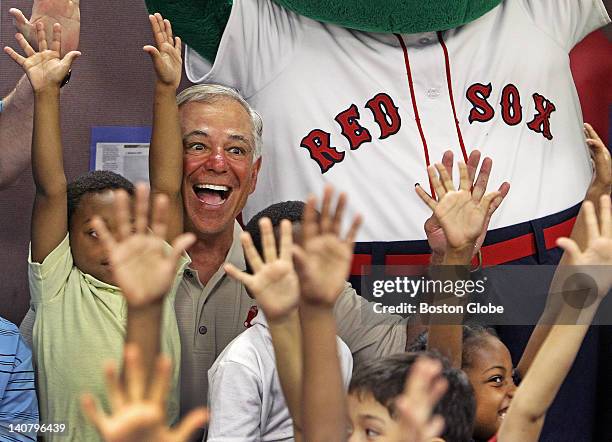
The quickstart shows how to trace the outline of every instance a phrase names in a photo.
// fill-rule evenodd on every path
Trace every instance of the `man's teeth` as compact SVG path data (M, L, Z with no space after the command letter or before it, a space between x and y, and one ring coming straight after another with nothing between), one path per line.
M221 185L205 184L197 184L196 183L195 188L199 190L204 190L223 191L230 191L229 187Z

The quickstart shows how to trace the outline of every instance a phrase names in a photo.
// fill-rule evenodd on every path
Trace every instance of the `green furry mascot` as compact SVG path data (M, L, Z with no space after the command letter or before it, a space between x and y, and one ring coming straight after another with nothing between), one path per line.
M274 0L279 4L294 12L313 19L367 32L402 33L414 33L446 30L468 23L481 16L499 4L502 0L410 0L406 1L394 0L377 1L363 0L324 1L319 0ZM233 0L145 0L150 12L158 12L170 19L177 34L199 53L210 61L214 60L221 38L231 12Z

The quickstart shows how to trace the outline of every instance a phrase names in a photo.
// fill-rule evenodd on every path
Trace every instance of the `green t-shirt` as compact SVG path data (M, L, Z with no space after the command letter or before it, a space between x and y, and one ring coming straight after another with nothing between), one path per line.
M58 437L47 436L45 440L72 441L92 441L101 440L94 427L87 421L80 408L80 395L85 392L91 392L108 413L110 408L105 389L103 366L107 360L121 361L126 331L127 304L119 289L80 271L74 264L68 236L46 258L42 264L34 263L29 255L29 283L32 306L36 313L33 335L33 351L37 376L41 423L66 423L67 433ZM172 358L174 367L172 382L173 386L168 405L168 422L176 422L179 410L179 390L180 340L173 305L177 287L184 268L190 260L183 256L178 267L175 282L165 302L161 332L161 350Z

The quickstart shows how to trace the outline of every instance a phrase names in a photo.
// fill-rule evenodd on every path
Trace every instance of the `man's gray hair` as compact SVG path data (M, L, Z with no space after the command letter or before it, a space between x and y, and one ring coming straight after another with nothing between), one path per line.
M253 128L253 138L255 143L253 155L253 161L257 160L261 155L262 149L262 139L263 123L262 118L235 89L216 84L198 84L190 87L180 92L177 96L177 104L179 107L184 104L190 102L212 103L225 98L233 99L241 105L247 112L250 116Z

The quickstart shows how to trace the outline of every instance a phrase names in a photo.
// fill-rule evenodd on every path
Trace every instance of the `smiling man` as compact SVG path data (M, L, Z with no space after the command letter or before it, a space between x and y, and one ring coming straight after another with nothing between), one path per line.
M175 303L182 344L181 384L182 411L186 411L207 401L207 371L225 346L245 328L245 320L253 302L242 285L225 275L222 266L225 261L246 268L239 238L242 230L235 220L244 206L249 195L254 192L260 167L262 120L234 90L214 85L199 85L185 90L177 96L183 144L181 192L185 230L196 234L197 241L188 252L192 260L180 286ZM152 178L152 187L157 187Z
M175 214L183 213L184 221L177 219L177 232L183 228L196 234L198 240L188 251L192 261L178 289L175 306L181 339L181 413L206 403L208 393L207 372L217 357L234 338L248 327L255 312L250 308L255 305L242 284L226 275L222 265L228 261L243 271L246 267L240 237L242 230L236 219L243 209L250 194L254 192L262 159L262 119L234 89L209 84L190 87L176 96L182 141L182 157L172 144L156 143L166 148L151 153L151 183L153 191L169 195ZM403 351L406 344L407 320L397 316L368 314L363 306L367 303L347 284L335 307L336 318L343 318L338 332L358 361ZM158 118L169 117L160 112Z

